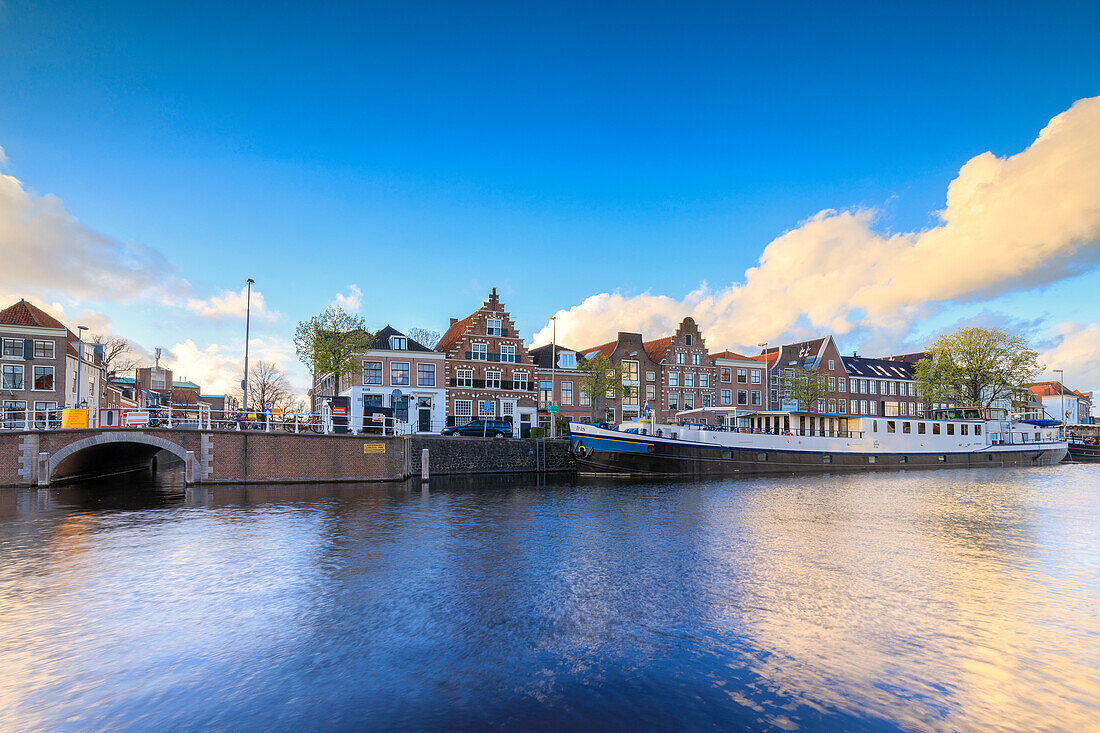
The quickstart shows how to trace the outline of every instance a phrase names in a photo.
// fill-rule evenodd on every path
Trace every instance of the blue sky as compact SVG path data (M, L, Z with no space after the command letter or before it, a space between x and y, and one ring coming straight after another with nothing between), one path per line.
M475 308L495 284L527 336L542 328L551 312L570 309L596 293L661 294L679 300L705 282L716 289L742 280L772 240L823 210L874 209L876 232L918 232L935 224L949 184L968 160L988 150L1001 158L1025 151L1050 119L1100 90L1100 4L898 5L600 3L531 5L520 3L255 4L7 3L0 11L0 144L9 162L1 170L35 195L54 194L80 225L121 245L161 253L163 277L185 279L195 299L239 289L251 275L274 317L257 328L272 346L289 338L294 324L357 284L368 324L438 328ZM1080 296L1100 284L1090 261L1075 278L956 300L887 333L912 338L977 315L1034 321L1036 340L1056 338L1041 328L1063 322L1095 324L1099 308ZM204 318L154 299L74 295L61 283L27 294L64 305L67 314L89 309L109 315L112 329L150 348L190 340L229 359L241 340L238 320ZM876 329L856 328L849 339L875 341Z

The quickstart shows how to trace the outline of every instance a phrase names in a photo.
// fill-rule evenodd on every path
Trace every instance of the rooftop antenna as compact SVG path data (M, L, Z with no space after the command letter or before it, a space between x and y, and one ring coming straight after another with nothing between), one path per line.
M162 351L162 347L155 347L155 357L156 367L160 368L159 367L159 361L161 357Z

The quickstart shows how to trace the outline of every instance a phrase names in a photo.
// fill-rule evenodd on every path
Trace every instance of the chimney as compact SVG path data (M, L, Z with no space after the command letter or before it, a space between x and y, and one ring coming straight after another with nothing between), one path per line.
M457 318L452 317L451 319L450 317L450 321L449 325L452 326L456 324L458 320Z
M495 286L491 290L488 301L487 300L487 305L494 307L499 306L499 300L497 292Z

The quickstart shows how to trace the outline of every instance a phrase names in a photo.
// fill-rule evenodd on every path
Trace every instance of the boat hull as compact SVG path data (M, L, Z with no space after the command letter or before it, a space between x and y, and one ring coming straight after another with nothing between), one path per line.
M1067 452L1065 444L1016 449L945 453L888 453L797 451L755 447L746 448L708 445L688 442L674 443L651 441L625 433L616 435L572 436L571 441L578 472L600 474L714 476L897 470L902 469L963 468L1055 465L1064 459Z
M1070 443L1068 450L1068 460L1075 462L1100 462L1100 445L1092 445L1081 443Z

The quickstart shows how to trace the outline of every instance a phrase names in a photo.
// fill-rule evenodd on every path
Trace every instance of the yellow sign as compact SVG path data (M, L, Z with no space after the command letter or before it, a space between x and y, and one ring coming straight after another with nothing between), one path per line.
M367 443L363 445L363 450L364 454L382 454L386 453L386 447L385 443Z
M62 410L62 429L84 429L88 428L88 410L80 408L66 408Z

